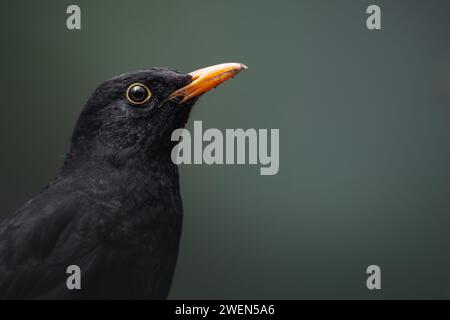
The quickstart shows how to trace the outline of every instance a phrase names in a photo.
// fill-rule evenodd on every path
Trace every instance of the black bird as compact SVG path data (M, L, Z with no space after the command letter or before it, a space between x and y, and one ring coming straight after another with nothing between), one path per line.
M178 253L182 222L182 204L177 166L171 161L171 151L176 142L170 141L173 130L184 127L192 107L199 96L235 75L246 66L236 63L228 63L201 69L188 74L157 68L120 75L100 85L88 100L79 117L72 136L70 150L58 175L49 185L21 207L0 225L0 299L166 299L170 288ZM66 282L69 275L66 269L71 265L79 266L81 273L81 289L68 289Z

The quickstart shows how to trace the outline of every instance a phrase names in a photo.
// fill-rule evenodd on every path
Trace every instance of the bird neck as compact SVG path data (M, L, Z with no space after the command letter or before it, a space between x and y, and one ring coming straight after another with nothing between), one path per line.
M124 173L128 175L139 174L145 174L153 176L165 176L178 179L178 167L171 161L170 152L166 152L161 150L145 150L148 152L132 150L103 150L100 152L89 152L71 149L71 151L67 154L59 175L62 177L95 174L100 171L107 174L114 173Z

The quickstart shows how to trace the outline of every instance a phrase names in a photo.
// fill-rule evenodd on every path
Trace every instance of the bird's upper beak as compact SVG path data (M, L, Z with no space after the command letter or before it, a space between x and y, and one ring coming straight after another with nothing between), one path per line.
M192 78L192 82L188 85L177 90L170 95L169 99L178 103L183 103L195 97L203 94L216 87L222 83L233 77L242 70L247 68L244 64L238 63L224 63L200 69L189 73Z

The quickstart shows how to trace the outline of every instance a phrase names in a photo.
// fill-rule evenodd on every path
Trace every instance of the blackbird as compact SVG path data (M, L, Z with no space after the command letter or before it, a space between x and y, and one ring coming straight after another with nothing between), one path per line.
M54 180L0 225L0 299L165 299L168 295L177 259L182 225L182 203L180 192L178 167L171 160L171 151L176 142L171 141L171 134L176 129L184 127L193 106L199 96L232 77L246 67L239 63L226 63L205 68L186 74L162 68L156 68L123 74L100 85L85 104L73 131L70 148L60 171ZM81 273L81 288L69 288L67 284L67 267L77 265Z

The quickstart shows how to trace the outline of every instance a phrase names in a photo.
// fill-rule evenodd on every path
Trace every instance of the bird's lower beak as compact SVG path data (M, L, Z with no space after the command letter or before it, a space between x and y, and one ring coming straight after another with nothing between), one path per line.
M178 103L183 103L195 97L203 94L216 87L227 80L232 78L243 69L247 69L246 65L239 63L224 63L200 69L189 73L192 78L192 82L188 85L179 89L170 95L169 99Z

